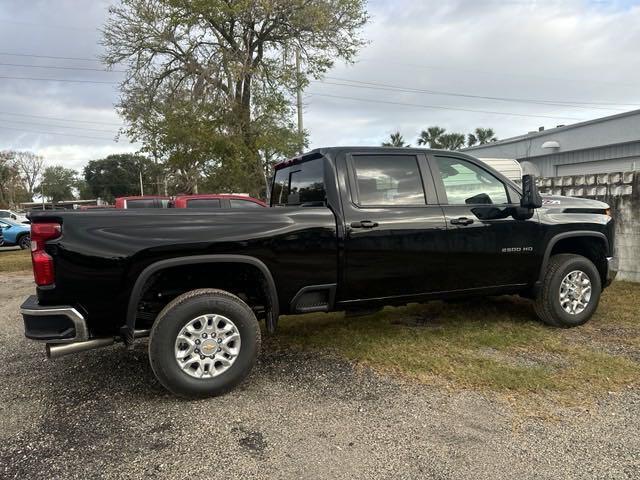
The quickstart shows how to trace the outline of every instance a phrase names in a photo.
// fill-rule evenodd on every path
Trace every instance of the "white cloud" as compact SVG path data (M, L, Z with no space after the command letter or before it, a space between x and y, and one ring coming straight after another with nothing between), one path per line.
M66 145L51 145L32 148L37 154L43 156L45 160L46 166L55 165L63 165L69 168L81 170L88 161L103 158L110 154L127 153L135 153L136 149L133 145L122 145L118 144L110 145L77 145L70 144Z
M627 3L592 4L575 1L498 1L418 2L405 0L392 2L375 2L371 3L373 20L366 30L366 37L372 42L360 53L360 60L355 66L339 66L328 75L333 77L439 91L498 97L634 104L615 108L626 110L640 107L640 96L636 87L640 82L640 57L636 54L640 41L640 7ZM310 131L314 147L336 143L379 144L391 131L400 130L409 141L414 141L420 130L430 125L441 125L452 131L468 132L478 126L492 126L500 137L517 135L544 125L548 127L618 113L603 107L579 108L386 91L313 84L307 91L372 100L557 117L553 119L411 107L311 96L306 111L306 126Z
M615 102L627 104L623 109L640 108L640 55L640 7L637 1L521 0L456 1L370 0L371 21L364 33L370 44L362 50L355 66L338 65L328 76L333 77L473 95L592 102ZM311 133L312 146L353 144L378 144L397 129L413 144L420 130L431 125L441 125L451 131L467 132L478 126L493 127L501 138L531 130L616 113L612 110L518 103L419 93L406 93L331 85L313 83L306 92L305 126ZM120 121L112 106L118 101L115 85L61 83L0 79L0 148L34 149L45 156L48 163L80 168L88 161L112 153L136 150L136 146L112 141ZM109 1L62 0L54 3L46 1L3 0L0 4L0 51L88 58L100 53L98 29L104 22ZM116 81L121 78L118 73L31 69L0 64L0 76L11 76ZM406 106L315 96L311 93L392 102L557 117L553 119ZM0 56L0 63L60 66L100 67L98 63ZM51 131L81 136L44 135L33 131ZM60 117L87 123L62 122Z

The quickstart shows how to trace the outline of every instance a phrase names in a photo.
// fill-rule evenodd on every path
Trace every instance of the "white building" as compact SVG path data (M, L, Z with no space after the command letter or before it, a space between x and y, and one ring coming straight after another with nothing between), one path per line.
M516 159L521 163L524 173L531 173L539 176L550 177L640 170L640 109L570 125L561 125L547 130L542 127L537 131L487 144L463 149L463 151L479 158L495 158Z

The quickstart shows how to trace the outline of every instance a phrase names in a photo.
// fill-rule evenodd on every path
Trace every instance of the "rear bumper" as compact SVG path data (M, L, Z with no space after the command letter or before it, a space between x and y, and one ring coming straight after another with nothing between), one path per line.
M86 321L83 315L75 308L68 306L42 306L38 304L37 297L34 295L27 298L21 306L20 310L23 317L25 330L25 336L30 339L50 343L69 343L85 341L89 339L89 333Z
M607 257L607 274L605 283L605 287L610 285L616 277L618 272L619 266L619 261L617 257Z

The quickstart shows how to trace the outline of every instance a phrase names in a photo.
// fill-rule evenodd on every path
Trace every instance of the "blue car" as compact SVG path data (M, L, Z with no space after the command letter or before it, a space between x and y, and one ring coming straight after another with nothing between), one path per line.
M26 249L30 248L30 225L21 224L9 219L4 218L0 220L0 229L2 229L2 234L4 246L10 246L14 245L18 246L22 249Z

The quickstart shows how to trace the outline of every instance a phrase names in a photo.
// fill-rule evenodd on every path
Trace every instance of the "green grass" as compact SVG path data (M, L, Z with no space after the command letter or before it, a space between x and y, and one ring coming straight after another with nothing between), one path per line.
M11 272L31 270L31 258L29 250L0 250L0 272Z
M278 334L271 342L273 348L323 351L340 356L382 372L393 373L418 382L465 388L477 388L516 393L553 391L572 396L618 389L640 381L640 327L635 299L640 296L640 285L617 282L605 292L597 312L588 324L578 328L566 330L546 327L538 322L529 301L515 297L487 298L452 304L439 302L395 308L389 307L373 315L349 318L340 313L282 317Z

